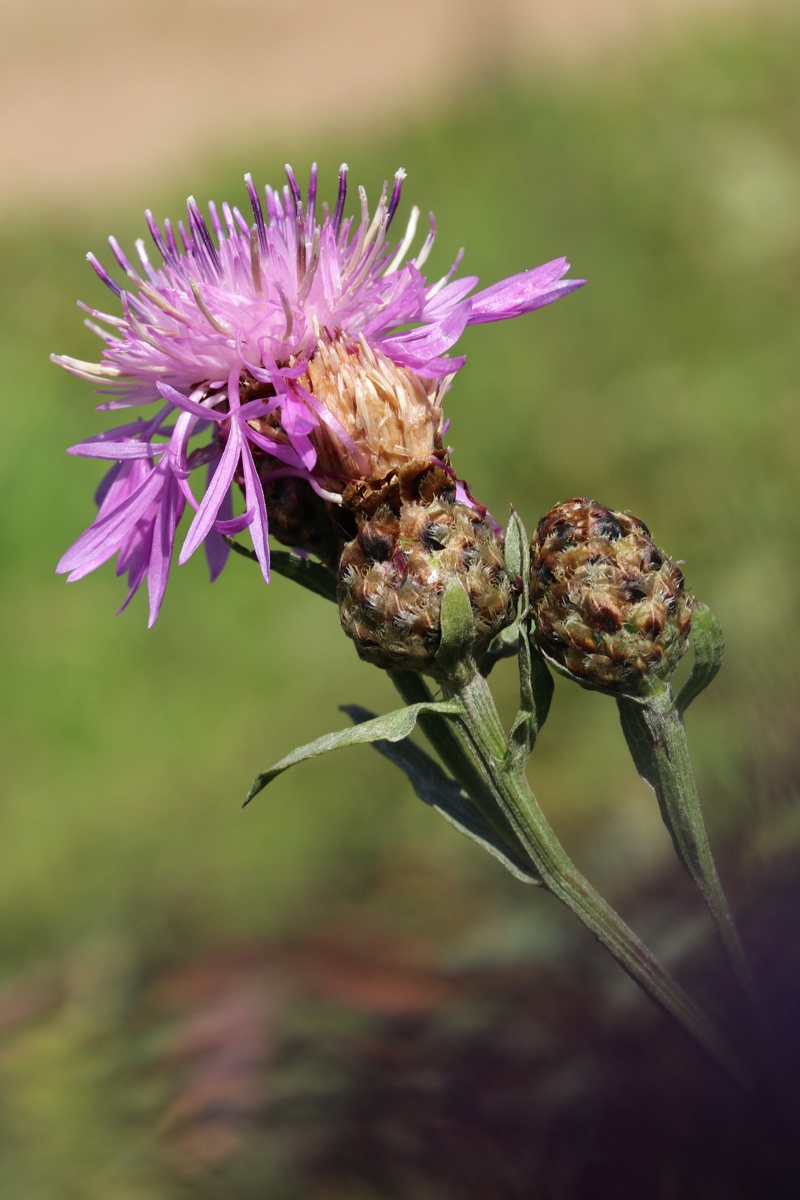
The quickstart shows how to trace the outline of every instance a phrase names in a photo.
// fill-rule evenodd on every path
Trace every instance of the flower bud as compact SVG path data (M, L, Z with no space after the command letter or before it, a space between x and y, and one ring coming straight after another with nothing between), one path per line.
M342 624L363 659L383 668L419 670L435 675L444 673L435 661L441 638L441 601L446 587L455 578L463 585L472 609L473 637L467 652L478 658L493 637L514 619L511 589L505 569L503 551L495 533L477 511L443 493L425 501L404 502L397 511L382 504L372 516L360 515L357 536L345 546L340 562L338 591Z
M313 554L327 567L335 569L344 539L334 524L332 507L321 499L306 480L295 476L272 477L266 472L262 482L269 518L269 532L279 542L293 549Z
M668 680L687 647L694 599L685 595L683 575L678 566L658 549L643 522L627 513L613 511L588 498L577 498L556 506L540 522L531 544L531 603L536 639L541 651L585 685L620 693L645 694L656 680Z

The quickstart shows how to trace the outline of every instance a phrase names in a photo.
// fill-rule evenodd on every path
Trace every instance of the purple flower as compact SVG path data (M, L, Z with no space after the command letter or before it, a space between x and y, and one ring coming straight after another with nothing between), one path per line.
M517 316L543 306L576 289L584 281L566 280L567 260L559 259L476 292L477 277L454 278L461 255L445 277L429 285L421 272L436 237L433 217L420 251L408 258L420 214L415 207L399 243L386 240L399 203L404 172L398 171L390 194L387 184L371 220L364 190L359 188L360 216L344 218L347 168L341 167L336 206L317 215L317 169L313 166L305 202L291 168L282 192L267 187L262 201L249 175L245 179L253 217L249 221L237 208L209 206L210 228L192 197L187 204L187 223L158 225L149 211L146 219L162 265L152 266L143 240L136 243L138 263L133 266L112 237L111 248L125 279L121 287L91 254L90 264L119 301L120 314L111 316L86 307L90 327L106 341L99 365L56 355L53 360L112 397L99 407L110 410L156 404L157 414L110 430L71 448L71 453L114 462L99 491L97 518L61 560L57 569L76 580L117 554L117 572L128 574L129 598L147 578L151 625L158 615L173 554L177 526L187 505L194 512L178 558L182 564L203 542L214 579L229 553L221 535L249 529L265 580L269 579L268 517L264 485L288 475L305 480L327 503L338 504L349 482L381 479L403 462L443 457L442 396L465 360L449 353L466 326ZM234 517L234 499L244 492L244 513Z

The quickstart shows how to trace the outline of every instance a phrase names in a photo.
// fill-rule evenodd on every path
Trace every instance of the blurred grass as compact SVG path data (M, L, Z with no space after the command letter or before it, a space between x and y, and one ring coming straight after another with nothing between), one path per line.
M792 802L796 685L799 505L800 106L797 23L695 38L633 67L480 85L423 125L388 134L381 142L210 147L207 179L165 180L162 194L134 197L81 227L27 221L24 213L0 234L4 289L0 353L5 381L4 437L0 446L4 640L0 971L9 976L52 955L70 958L85 945L121 947L120 954L145 963L313 923L333 905L390 911L394 920L437 938L480 926L483 900L461 915L447 913L448 878L485 897L486 913L498 917L525 908L534 927L540 898L510 883L410 796L406 786L377 755L350 750L285 777L243 814L237 809L252 776L295 745L344 722L337 705L357 701L382 711L396 704L381 675L357 662L331 607L279 580L267 591L255 568L234 559L212 589L199 559L175 572L155 631L148 633L142 597L116 619L124 590L109 568L66 588L52 568L63 550L91 520L92 465L63 455L61 448L99 428L88 388L46 361L50 350L93 358L94 338L79 326L73 299L104 305L102 289L82 260L111 230L127 247L143 230L140 209L179 214L185 195L243 200L242 171L276 183L287 157L301 174L313 156L329 194L341 159L374 200L382 180L401 164L408 170L407 198L436 212L439 239L429 274L443 272L463 243L465 268L486 283L566 252L584 291L526 319L467 331L468 363L448 398L456 467L501 520L512 500L530 527L556 501L584 494L637 512L670 554L685 560L688 584L718 613L729 638L722 678L690 716L691 737L714 838L738 846L744 892L757 889L759 809L779 793ZM622 897L669 850L654 807L626 761L611 702L559 685L530 775L546 809L581 862ZM42 1130L61 1121L73 1085L43 1047L0 1061L0 1074L45 1072L40 1095L22 1096L26 1119ZM0 1196L139 1195L106 1183L53 1186L45 1171ZM512 712L512 671L497 672L500 703ZM410 862L431 890L397 883ZM0 1114L0 1145L16 1128ZM102 1102L84 1096L87 1123Z

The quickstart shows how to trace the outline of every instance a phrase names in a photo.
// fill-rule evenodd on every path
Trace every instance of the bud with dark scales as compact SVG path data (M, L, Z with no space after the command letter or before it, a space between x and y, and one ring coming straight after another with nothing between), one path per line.
M502 546L492 528L474 509L451 498L449 491L425 501L402 502L398 510L382 504L372 516L360 516L357 536L345 546L340 562L338 591L342 624L363 659L384 668L417 670L435 675L442 673L435 660L440 641L441 600L446 587L455 577L462 583L471 604L474 634L470 653L477 659L499 631L513 621L512 591L505 569Z
M614 511L584 497L558 504L540 522L531 544L531 602L537 643L545 655L585 685L615 692L645 694L656 680L667 681L687 647L694 599L685 595L682 571L657 548L643 522L628 513Z
M280 543L296 550L312 554L331 570L335 571L343 539L334 520L334 509L318 495L307 481L296 476L276 477L262 476L264 493L270 517L270 533Z

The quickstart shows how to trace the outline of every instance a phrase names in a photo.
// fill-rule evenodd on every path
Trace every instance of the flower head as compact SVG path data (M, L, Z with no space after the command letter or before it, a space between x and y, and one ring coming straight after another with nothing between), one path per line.
M688 646L694 599L685 593L683 575L678 565L656 546L645 523L629 513L614 511L588 498L577 498L557 505L540 522L531 544L531 605L537 643L545 655L586 686L619 693L643 694L658 681L668 681Z
M57 364L96 383L111 398L99 407L110 410L156 404L156 413L80 443L70 452L113 461L96 520L63 557L58 569L77 579L117 553L119 572L127 571L132 592L148 578L151 624L161 605L180 517L187 506L193 513L178 559L182 563L204 543L214 577L224 564L227 548L221 536L249 528L265 580L269 580L268 499L277 480L298 478L328 505L341 505L352 486L381 480L419 461L447 465L442 397L464 360L449 353L466 326L512 317L545 306L584 282L563 279L569 264L562 258L474 293L477 277L454 278L461 256L445 277L429 285L421 271L435 239L434 219L418 253L408 258L420 215L415 207L401 239L391 243L388 234L399 205L404 171L398 171L370 219L364 188L358 188L360 214L346 218L347 168L342 166L335 208L317 212L317 170L313 166L305 199L290 167L282 191L267 187L262 198L248 175L245 179L252 215L210 204L208 223L191 197L185 223L159 225L148 211L147 224L162 263L153 266L142 239L136 243L138 262L132 264L112 237L111 248L124 279L121 285L89 254L90 263L118 301L120 312L112 316L87 307L89 326L106 341L99 364L54 355ZM245 512L234 517L234 498L243 491Z
M471 617L470 654L478 659L493 637L514 620L513 598L500 541L488 522L471 506L457 501L454 486L445 484L417 501L402 503L398 513L382 505L371 518L359 518L357 536L343 548L338 569L338 594L341 624L363 659L383 668L413 670L448 677L436 661L442 635L441 625L443 596L450 582L459 581L467 596Z

